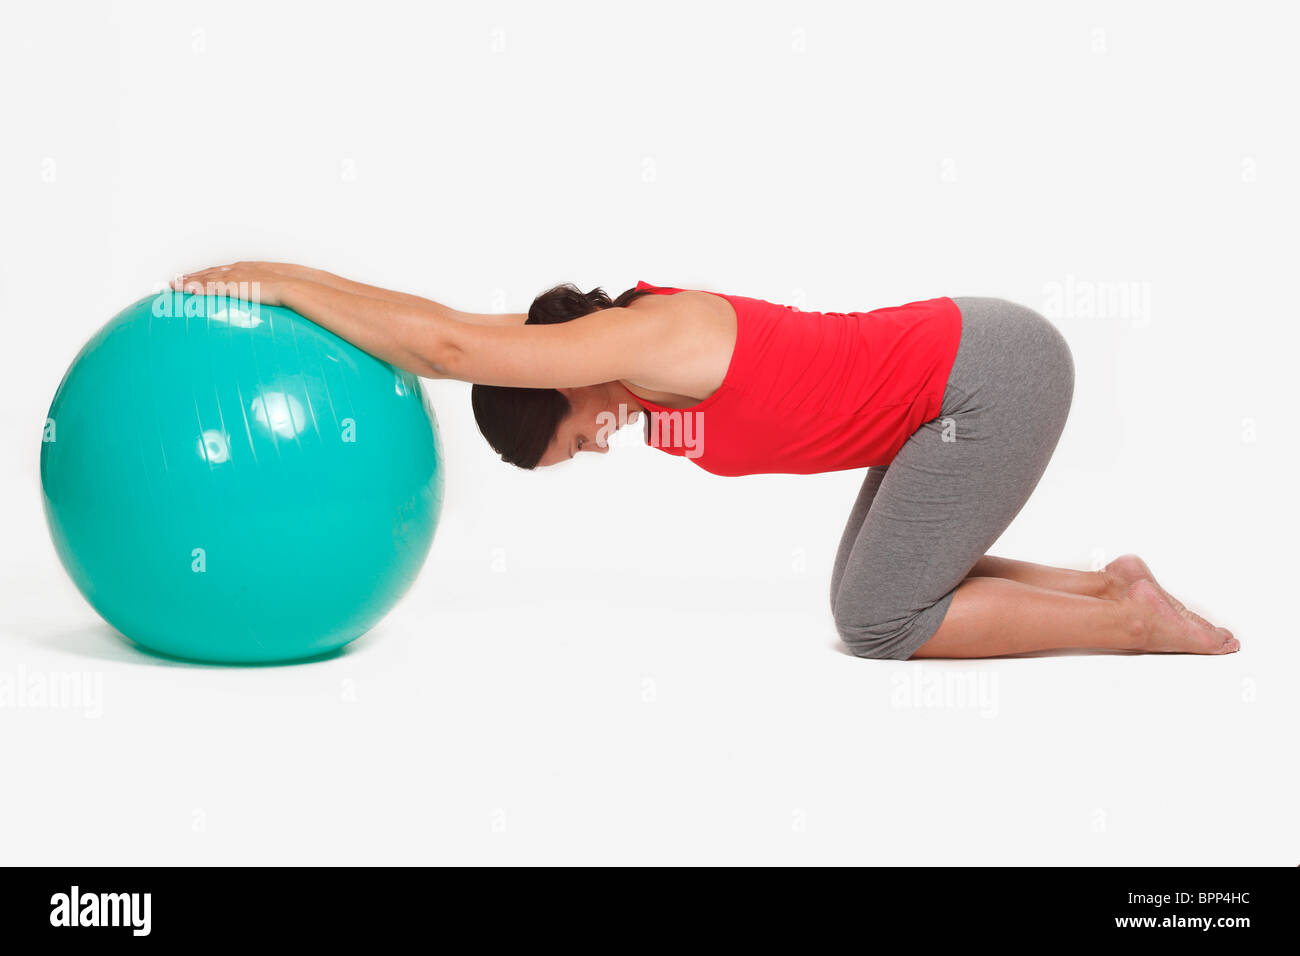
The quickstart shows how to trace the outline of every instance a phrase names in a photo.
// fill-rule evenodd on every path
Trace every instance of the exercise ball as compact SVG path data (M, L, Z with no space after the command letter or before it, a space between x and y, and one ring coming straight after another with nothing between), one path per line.
M41 481L46 518L57 553L78 589L109 624L144 648L170 656L219 663L278 662L320 656L352 641L375 625L414 582L429 551L441 509L444 481L438 425L417 377L384 363L286 308L169 291L145 297L119 313L83 347L57 389L45 425L41 455Z

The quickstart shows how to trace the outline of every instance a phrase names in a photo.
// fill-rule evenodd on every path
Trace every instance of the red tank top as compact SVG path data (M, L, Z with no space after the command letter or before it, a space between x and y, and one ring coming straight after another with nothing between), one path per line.
M722 384L712 395L688 409L675 410L638 398L647 411L647 442L666 452L688 458L707 471L725 476L765 473L809 474L888 464L918 426L938 416L961 335L961 315L951 298L943 297L865 312L810 312L753 298L715 293L732 304L737 316L736 344ZM687 290L638 282L636 287L667 295Z

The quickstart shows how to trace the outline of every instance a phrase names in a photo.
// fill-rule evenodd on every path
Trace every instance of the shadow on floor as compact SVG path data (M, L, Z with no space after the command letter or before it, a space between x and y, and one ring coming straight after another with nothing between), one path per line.
M277 662L242 664L217 663L179 658L149 650L123 636L108 624L101 622L64 632L31 638L31 643L38 647L81 658L106 662L149 666L221 669L301 666L324 662L359 652L367 639L366 635L338 649L310 658Z

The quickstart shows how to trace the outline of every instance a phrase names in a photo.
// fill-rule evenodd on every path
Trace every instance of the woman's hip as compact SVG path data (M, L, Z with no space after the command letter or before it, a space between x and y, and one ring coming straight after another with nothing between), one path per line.
M943 401L943 415L982 413L1010 420L1042 420L1045 424L1060 420L1062 424L1072 401L1074 386L1074 361L1066 338L1054 324L1033 309L998 297L952 297L962 315L961 337Z

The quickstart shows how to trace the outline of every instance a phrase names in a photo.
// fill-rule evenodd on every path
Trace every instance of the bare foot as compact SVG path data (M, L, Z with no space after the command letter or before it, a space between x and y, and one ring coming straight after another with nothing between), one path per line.
M1213 628L1186 610L1177 608L1151 580L1142 578L1135 581L1121 600L1133 603L1144 624L1144 636L1139 650L1161 653L1220 654L1233 653L1240 649L1239 642L1221 629Z
M1201 626L1219 631L1226 638L1233 638L1231 630L1213 625L1198 614L1189 610L1171 594L1159 585L1146 563L1135 554L1125 554L1108 563L1102 573L1108 584L1110 595L1114 600L1124 596L1135 582L1142 580L1148 580L1176 610L1190 618Z

